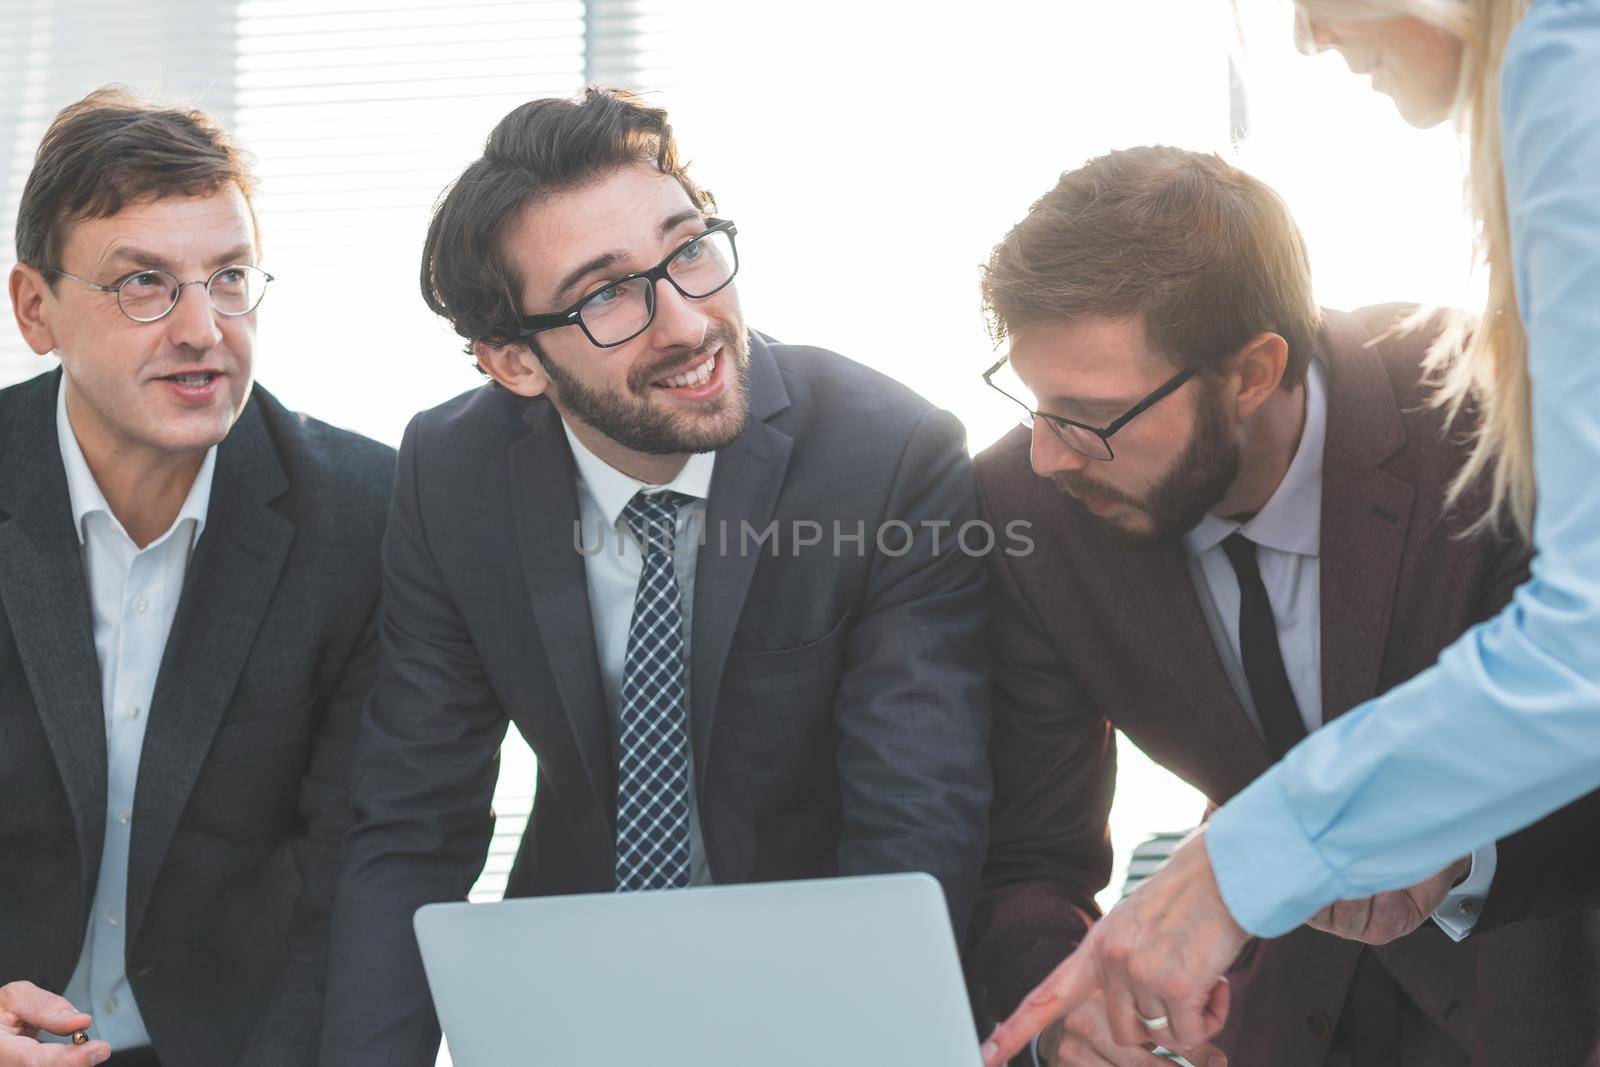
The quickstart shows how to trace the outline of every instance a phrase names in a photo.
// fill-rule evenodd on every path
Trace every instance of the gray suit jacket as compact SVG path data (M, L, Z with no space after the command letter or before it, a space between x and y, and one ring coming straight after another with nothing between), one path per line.
M321 1014L327 912L339 840L347 823L346 776L356 719L375 667L378 550L393 470L392 449L288 412L259 386L218 453L206 527L195 548L151 702L135 797L128 889L127 974L154 1045L165 1067L280 1066L313 1061ZM59 371L0 392L0 860L0 983L24 978L58 992L69 981L82 947L102 851L107 811L106 731L87 590L54 423Z
M972 903L986 840L989 680L981 561L953 548L954 530L977 516L973 473L959 422L888 379L831 353L751 338L751 420L740 438L717 455L695 585L690 660L690 712L700 814L713 878L722 883L917 870L939 877L959 927ZM509 882L508 896L611 891L614 885L615 749L603 696L582 558L573 545L579 510L572 453L552 405L486 386L417 417L406 433L385 551L380 671L364 724L353 795L358 817L347 843L334 917L333 944L324 1064L431 1065L439 1037L410 922L419 904L463 897L484 863L499 743L513 721L540 761L534 811ZM779 543L740 552L741 525L780 524ZM945 522L920 529L908 551L898 527L886 534L887 553L872 543L882 522ZM806 519L823 525L822 545L797 547L791 525ZM833 522L849 537L864 525L866 542L832 543Z

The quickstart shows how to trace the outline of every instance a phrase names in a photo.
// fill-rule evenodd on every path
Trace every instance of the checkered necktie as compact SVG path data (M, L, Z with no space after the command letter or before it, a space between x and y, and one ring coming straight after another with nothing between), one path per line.
M694 499L674 492L637 493L622 512L643 548L644 557L627 644L621 692L616 845L616 883L618 892L686 887L690 880L689 831L689 739L680 594L673 562L673 548L678 507Z

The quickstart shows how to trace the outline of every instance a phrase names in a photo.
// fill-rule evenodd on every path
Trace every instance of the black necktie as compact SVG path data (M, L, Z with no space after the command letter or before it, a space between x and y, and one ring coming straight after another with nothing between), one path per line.
M1258 567L1255 544L1236 531L1223 541L1222 546L1236 574L1240 590L1239 633L1244 672L1269 748L1276 760L1307 735L1306 729L1285 669L1270 601Z

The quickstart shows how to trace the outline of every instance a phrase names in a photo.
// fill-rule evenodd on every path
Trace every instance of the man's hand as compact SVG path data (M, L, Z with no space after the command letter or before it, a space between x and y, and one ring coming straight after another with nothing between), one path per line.
M1079 949L1027 996L1016 1012L993 1032L982 1050L986 1067L999 1067L1027 1046L1033 1035L1103 991L1105 1011L1113 1038L1125 1047L1151 1042L1199 1047L1223 1028L1228 1012L1228 985L1220 979L1250 938L1227 911L1210 864L1202 828L1185 841L1159 870L1092 927Z
M1360 941L1370 945L1383 945L1412 932L1427 921L1452 888L1468 876L1471 870L1472 857L1465 857L1428 879L1409 888L1380 893L1364 899L1339 901L1328 906L1308 920L1308 925L1343 938Z
M1167 1067L1170 1062L1149 1051L1153 1044L1132 1048L1119 1046L1112 1037L1102 995L1097 993L1063 1018L1043 1030L1038 1043L1039 1061L1047 1067ZM1182 1055L1197 1067L1226 1067L1226 1057L1219 1049L1208 1043L1192 1048L1168 1047Z
M64 998L41 989L29 982L19 981L0 986L0 1067L91 1067L104 1062L111 1054L110 1046L104 1041L93 1041L83 1045L45 1044L36 1041L40 1030L64 1037L88 1028L93 1022L90 1016L77 1010Z

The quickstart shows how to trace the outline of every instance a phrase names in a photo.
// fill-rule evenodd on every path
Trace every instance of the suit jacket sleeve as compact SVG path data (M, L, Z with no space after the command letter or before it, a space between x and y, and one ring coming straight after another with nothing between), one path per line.
M848 636L845 665L833 710L840 735L837 758L842 810L839 869L843 875L922 870L940 879L959 936L969 916L985 846L990 780L985 751L990 711L990 669L982 634L986 611L981 561L956 546L956 531L977 517L972 467L960 424L946 412L930 412L914 430L900 460L884 519L906 523L915 535L904 554L879 551L869 572L867 590ZM896 527L883 535L883 543L897 550L903 537Z
M1480 935L1513 922L1546 917L1569 911L1600 907L1600 791L1579 800L1497 843L1496 873L1483 911L1472 931ZM1513 593L1529 576L1529 552L1522 542L1507 538L1497 555L1496 569L1479 619L1492 617L1510 601Z
M354 823L346 842L333 914L322 1062L330 1067L432 1067L440 1034L412 927L413 912L427 902L464 899L484 861L492 831L491 804L506 719L487 682L466 626L443 586L428 537L418 485L418 423L413 420L401 447L392 512L383 545L383 586L377 679L363 719L351 789Z
M1013 556L999 550L990 556L989 569L994 592L990 639L996 662L995 719L990 751L995 780L990 849L968 948L968 970L976 1000L993 1021L1008 1017L1023 997L1075 948L1099 913L1093 897L1109 881L1112 859L1108 822L1115 777L1115 733L1079 688L1063 656L1048 637L1037 610L1012 569ZM985 499L985 512L997 526L1007 523L1006 510Z
M1600 792L1592 793L1499 843L1496 872L1484 910L1473 930L1478 935L1514 922L1551 916L1565 912L1600 908Z
M288 959L275 991L247 1042L239 1063L251 1067L285 1067L316 1064L328 961L328 919L338 873L338 854L350 821L348 782L361 711L371 691L377 660L377 614L372 615L342 671L337 688L324 703L309 766L300 784L299 807L304 830L289 845L302 884L290 927Z

